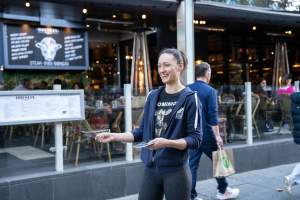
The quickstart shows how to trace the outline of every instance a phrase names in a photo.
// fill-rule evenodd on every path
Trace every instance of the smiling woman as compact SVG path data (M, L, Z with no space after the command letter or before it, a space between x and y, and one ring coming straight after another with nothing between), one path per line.
M144 108L144 115L140 126L131 133L105 133L99 134L96 138L101 142L119 141L130 142L142 142L146 144L136 146L142 148L141 157L145 165L145 171L139 195L139 200L162 200L164 195L168 199L174 199L189 200L191 188L191 173L189 167L187 166L188 148L197 148L200 146L202 137L200 103L195 92L183 85L180 80L180 75L186 66L187 62L185 55L180 51L176 49L165 49L159 54L158 65L158 70L160 77L165 85L149 93Z
M181 73L184 69L187 64L187 60L184 54L180 51L176 49L164 49L160 54L158 62L158 71L161 79L164 84L166 84L166 90L172 90L168 92L173 93L172 89L173 90L177 91L183 88L184 87L180 80L180 75Z

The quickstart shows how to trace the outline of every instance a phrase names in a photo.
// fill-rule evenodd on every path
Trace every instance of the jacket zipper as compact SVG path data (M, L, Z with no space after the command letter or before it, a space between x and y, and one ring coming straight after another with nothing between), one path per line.
M159 161L158 157L160 156L158 156L161 151L157 151L153 157L153 150L152 152L152 162L156 161L156 165L159 166ZM176 110L175 109L171 117L168 125L165 131L165 134L169 128L171 123L174 119L174 116L179 109ZM180 108L184 103L183 101L179 107ZM186 100L186 97L189 95L185 96L184 102Z
M174 116L179 109L177 109L176 111L175 109L171 117L168 125L165 131L165 134L169 128L171 123L174 119ZM154 156L153 153L154 153L152 149L152 156L151 154L152 158L151 160L154 164L155 159L158 165L158 161L157 157L158 158L157 154L160 152L158 150ZM189 94L187 95L186 95L183 101L184 101L180 106L177 106L180 108L183 103L184 105L185 100L186 100L187 96L191 95ZM152 129L154 125L154 121L152 118L151 125L151 129ZM152 133L152 130L151 131Z

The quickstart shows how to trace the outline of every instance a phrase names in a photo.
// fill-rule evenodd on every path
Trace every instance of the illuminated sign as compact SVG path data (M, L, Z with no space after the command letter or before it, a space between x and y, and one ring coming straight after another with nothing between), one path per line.
M4 34L4 60L4 64L5 68L16 69L41 69L52 70L50 69L59 70L84 70L88 68L88 58L87 35L86 31L75 29L62 29L47 27L32 27L26 24L21 25L5 25L3 30Z

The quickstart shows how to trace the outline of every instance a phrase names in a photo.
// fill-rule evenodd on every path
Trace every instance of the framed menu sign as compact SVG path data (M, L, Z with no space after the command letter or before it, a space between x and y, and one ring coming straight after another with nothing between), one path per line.
M34 27L27 24L19 25L7 25L9 24L3 26L4 40L4 64L5 68L14 69L39 69L52 70L50 69L59 70L84 70L88 68L88 57L87 34L85 31L78 29L72 29L68 28L64 29L47 27Z
M39 123L58 122L80 120L85 120L84 105L84 94L83 90L33 90L29 91L0 91L0 126L7 125L28 124Z

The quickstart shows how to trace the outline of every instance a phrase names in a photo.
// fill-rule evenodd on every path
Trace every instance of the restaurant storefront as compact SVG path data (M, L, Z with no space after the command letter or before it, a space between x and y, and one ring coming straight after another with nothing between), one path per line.
M26 175L32 183L43 183L36 188L46 186L51 198L60 199L66 194L58 188L65 183L73 182L78 185L85 183L87 187L77 190L64 186L72 195L73 199L87 199L81 193L90 194L94 198L106 199L136 192L142 170L138 150L133 149L134 161L126 162L126 145L119 143L105 145L95 142L92 135L83 131L99 130L117 132L125 132L124 89L123 85L132 81L132 69L137 71L135 79L137 86L133 91L135 95L132 99L132 121L133 127L139 126L145 99L145 91L141 92L139 86L145 87L143 69L138 66L144 66L144 60L134 58L134 33L145 32L148 44L149 70L153 89L161 84L156 65L158 52L163 48L176 47L177 38L176 15L178 1L139 1L111 3L110 1L90 2L77 1L71 6L69 1L65 0L59 3L52 1L45 2L37 1L24 2L20 0L12 4L7 1L0 3L2 10L0 17L0 90L52 90L54 84L61 84L62 90L73 89L83 89L85 96L85 120L63 122L64 167L66 176L55 172L55 152L51 151L55 145L54 123L38 123L22 125L0 126L0 160L5 161L0 163L0 189L11 187L18 190L19 186L12 181L19 180L19 176L25 175L21 185L25 185ZM224 3L207 1L196 1L194 5L194 29L195 51L192 63L199 64L204 61L212 65L212 85L218 90L219 102L220 126L226 145L233 146L247 143L247 135L245 113L245 82L252 82L252 107L254 143L267 142L266 147L277 152L272 142L284 140L283 146L293 153L289 138L292 126L288 116L282 114L281 101L273 85L274 62L281 54L276 51L276 44L280 42L287 44L286 55L289 62L289 70L294 82L300 75L299 67L300 61L299 24L291 22L300 17L291 12L283 12L286 18L282 21L277 17L277 12L254 7L239 7L233 10ZM263 161L259 168L275 164L295 161L294 154L286 160ZM250 155L249 146L237 147L237 157L241 163L245 154ZM267 85L262 92L256 89L262 79L266 79ZM250 170L256 164L240 167L238 171ZM137 68L132 68L133 60L137 60ZM39 180L45 176L51 177L47 181ZM32 195L32 199L39 199L38 195ZM266 20L265 14L274 19ZM97 179L106 180L107 185L98 180ZM282 73L280 84L284 85ZM252 151L257 153L261 146ZM103 186L100 193L97 186ZM204 167L210 166L205 162Z
M20 1L13 5L8 2L1 4L2 8L0 29L1 47L0 57L1 65L1 90L8 91L29 91L52 90L55 85L61 85L61 90L70 90L75 89L84 90L85 119L80 121L64 121L62 125L64 153L64 165L65 169L88 165L103 163L108 163L125 160L126 146L120 142L107 145L98 144L90 134L85 134L84 131L98 130L117 132L125 132L124 91L123 84L131 82L131 72L133 56L133 47L134 33L144 32L148 41L149 57L150 63L155 63L157 51L157 34L155 28L149 26L157 23L159 16L149 20L144 12L137 12L137 6L130 12L112 11L108 9L103 9L103 13L98 14L97 9L81 4L70 6L65 3L37 2L33 1L27 2ZM38 105L31 107L26 113L24 108L14 107L7 102L6 106L0 108L6 113L1 116L1 149L0 157L8 161L2 163L1 177L9 177L21 174L30 174L35 171L54 171L55 162L55 128L54 123L36 123L33 119L32 123L6 123L9 113L22 112L29 120L31 111L39 107ZM134 127L139 126L146 94L144 90L139 96L135 96L132 101L132 122ZM157 70L152 65L151 76L156 77L151 80L155 87L159 85ZM136 67L138 77L143 76ZM138 152L134 152L134 158L138 159ZM133 93L137 93L138 88L133 88ZM7 164L16 161L16 165ZM66 10L58 10L61 6ZM139 86L142 80L137 80Z

